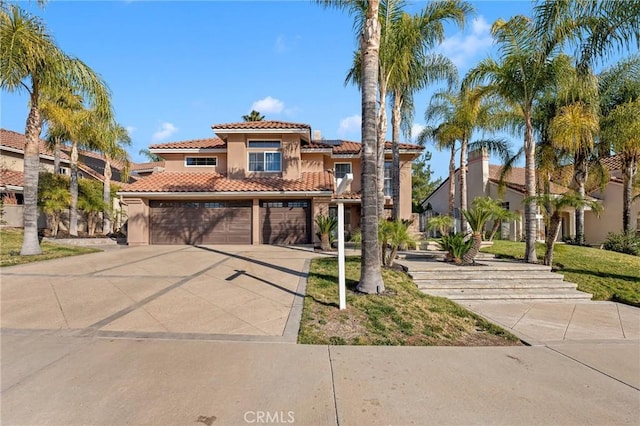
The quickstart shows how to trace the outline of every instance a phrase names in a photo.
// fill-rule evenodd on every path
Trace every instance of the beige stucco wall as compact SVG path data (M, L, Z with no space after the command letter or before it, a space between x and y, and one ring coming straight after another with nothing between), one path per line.
M400 156L400 205L399 214L401 219L411 219L412 207L412 196L411 173L411 167L412 165L411 156Z
M0 158L0 167L7 170L11 170L15 171L24 172L24 162L22 154L5 151L1 151ZM53 172L53 161L41 158L40 159L40 171ZM60 167L68 167L68 163L62 163Z
M301 171L306 172L320 172L325 170L325 158L324 154L317 153L313 154L303 153L301 156Z
M122 201L127 205L128 216L127 237L128 246L149 245L149 209L148 200L137 198L126 198Z
M622 216L623 206L623 184L615 182L610 182L602 193L594 193L594 196L602 200L603 210L598 217L593 211L585 211L585 240L587 244L595 245L602 244L610 231L617 233L622 232L623 226L623 220ZM637 219L640 214L640 199L632 203L631 212L631 225L634 229L637 223Z
M300 136L295 134L284 134L281 139L282 141L282 176L284 179L293 180L300 178L301 166Z
M227 167L227 153L172 153L170 154L162 154L162 156L165 160L165 171L178 172L209 172L226 173ZM188 168L185 164L185 157L217 157L217 166L190 166Z

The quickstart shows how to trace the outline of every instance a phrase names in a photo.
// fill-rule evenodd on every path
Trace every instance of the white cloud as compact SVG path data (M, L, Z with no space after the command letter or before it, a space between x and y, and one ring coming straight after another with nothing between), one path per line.
M480 16L473 20L471 27L471 33L465 35L461 32L445 39L438 48L438 52L450 58L456 66L463 67L471 62L470 60L480 55L485 55L494 42L490 32L491 25L487 23L484 17Z
M134 134L133 133L138 129L136 127L132 126L126 126L125 129L130 137Z
M266 98L256 101L252 104L251 109L259 112L264 115L265 114L278 114L282 112L284 108L284 103L278 99L268 96Z
M152 142L159 142L163 141L167 139L178 131L179 129L169 122L163 122L160 127L152 136Z
M285 53L288 49L284 35L280 34L276 39L274 48L276 52L280 54Z
M424 130L426 126L418 123L414 123L411 128L411 140L415 142L417 138L420 133Z
M340 137L345 137L350 134L357 133L361 131L361 115L354 115L342 119L337 132Z

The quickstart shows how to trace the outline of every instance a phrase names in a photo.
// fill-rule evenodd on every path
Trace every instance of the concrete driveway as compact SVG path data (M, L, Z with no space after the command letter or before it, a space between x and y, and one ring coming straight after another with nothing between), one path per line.
M317 255L305 249L269 246L147 246L129 248L6 268L2 269L1 300L2 315L0 321L2 329L67 331L74 335L126 337L152 337L284 341L295 341L309 260Z

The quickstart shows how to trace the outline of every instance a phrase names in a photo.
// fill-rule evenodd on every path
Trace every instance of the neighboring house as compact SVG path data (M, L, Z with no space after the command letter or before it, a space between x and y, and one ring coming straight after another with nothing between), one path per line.
M23 204L24 170L24 148L26 141L25 135L11 130L0 129L0 196L10 203ZM78 155L79 159L78 174L80 178L92 179L104 182L104 172L105 160L103 156L94 152L81 150ZM39 148L40 158L40 170L54 173L54 152L48 148L45 141L40 140ZM70 175L70 159L68 147L63 147L60 156L60 168L58 172L66 175ZM123 163L111 161L112 182L119 182L122 175ZM11 220L7 220L9 226L22 227L22 211L15 210L10 214ZM44 227L44 220L40 220L40 225ZM115 199L115 208L119 204Z
M0 190L2 194L14 193L20 205L23 201L22 197L24 181L24 148L26 141L24 134L0 128L0 171L2 171L0 182ZM87 178L104 181L103 175L105 163L104 157L97 153L88 151L79 151L79 178ZM41 171L54 173L54 152L48 148L45 141L41 140L39 145ZM70 164L69 149L65 147L61 153L59 174L70 175ZM118 162L112 162L112 181L117 182L121 179L122 164Z
M142 177L147 176L155 172L160 172L164 171L165 161L159 161L155 162L138 163L132 164L131 169L130 175L136 180Z
M525 169L516 167L505 177L502 189L500 183L501 166L489 165L489 157L485 150L470 152L467 169L467 187L469 207L475 198L485 196L502 200L505 208L518 214L521 219L508 223L503 223L500 234L503 239L522 240L524 233L524 206L523 201L526 195L525 180ZM610 172L611 178L604 191L595 191L588 194L592 199L601 202L604 210L599 217L587 207L585 212L585 240L587 244L601 244L609 232L622 232L622 182L620 178L620 162L618 157L611 157L602 161ZM422 202L422 206L425 210L425 221L431 216L448 214L449 179L447 178L439 187ZM575 239L575 209L569 208L561 212L562 222L559 239ZM460 230L459 179L459 170L456 170L455 207L456 230ZM543 241L545 233L543 214L537 214L537 238ZM550 188L552 194L560 195L570 191L568 187L552 182ZM640 211L640 202L633 203L632 216L637 217Z
M133 245L161 244L309 244L315 240L314 219L318 214L329 214L338 201L335 195L336 181L348 173L355 175L350 190L338 197L345 202L346 227L352 230L360 226L361 143L341 141L313 140L310 125L275 121L259 121L213 125L213 130L217 137L179 142L151 145L149 150L165 159L163 167L123 187L119 194L128 208L128 244ZM423 151L421 146L401 144L401 199L400 214L402 218L411 218L411 162ZM389 172L385 191L389 194L387 208L391 207L391 182ZM390 172L391 147L388 143L386 155Z

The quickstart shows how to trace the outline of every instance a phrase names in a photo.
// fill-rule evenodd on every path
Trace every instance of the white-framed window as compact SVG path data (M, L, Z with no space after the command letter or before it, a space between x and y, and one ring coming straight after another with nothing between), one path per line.
M338 178L343 178L347 174L352 173L352 167L351 163L335 163L334 165L334 169L335 177Z
M185 157L185 167L200 167L217 166L217 157Z
M392 195L392 162L388 161L385 161L384 166L384 195L387 196L391 197Z
M277 140L250 140L248 143L249 152L248 153L248 170L251 172L281 172L282 168L282 155L279 150L281 147L281 141Z
M58 172L59 174L64 175L68 175L69 173L69 169L64 167L59 167Z
M265 151L262 152L249 152L249 171L254 172L281 172L281 152Z

